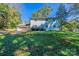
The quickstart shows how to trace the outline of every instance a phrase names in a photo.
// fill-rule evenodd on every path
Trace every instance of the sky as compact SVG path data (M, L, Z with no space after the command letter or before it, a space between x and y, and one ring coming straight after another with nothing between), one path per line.
M18 11L20 12L21 16L22 22L27 22L32 16L32 14L38 10L46 4L47 3L22 3L18 4L19 3L15 4L10 4L13 6L17 6L15 5L20 6ZM52 9L52 10L49 16L52 17L54 17L56 14L58 8L60 4L58 3L48 3L48 4ZM68 8L68 6L69 5L65 4L65 7Z

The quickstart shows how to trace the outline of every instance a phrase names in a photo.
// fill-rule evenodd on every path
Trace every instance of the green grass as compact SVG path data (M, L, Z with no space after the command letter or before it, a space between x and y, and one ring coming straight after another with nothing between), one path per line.
M7 34L9 35L2 35L4 34L0 35L0 55L4 55L8 56L13 55L11 56L15 55L20 56L18 55L23 56L45 56L43 55L47 56L45 55L52 56L70 56L77 55L75 56L79 55L79 33L77 32L66 32L52 31L45 32L43 31L39 31L35 32L29 32L18 35L13 35Z

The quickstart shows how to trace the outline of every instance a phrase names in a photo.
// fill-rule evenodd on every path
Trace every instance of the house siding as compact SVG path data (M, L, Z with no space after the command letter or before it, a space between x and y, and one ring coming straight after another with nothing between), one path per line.
M30 28L33 29L40 29L38 30L42 29L47 31L50 30L59 30L58 22L59 21L55 20L55 18L47 18L41 19L43 18L38 19L40 18L35 18L34 20L34 18L30 20ZM49 19L49 20L48 21L48 19Z
M31 28L36 25L37 27L41 26L42 23L43 25L47 22L44 20L31 20L30 22L30 26Z

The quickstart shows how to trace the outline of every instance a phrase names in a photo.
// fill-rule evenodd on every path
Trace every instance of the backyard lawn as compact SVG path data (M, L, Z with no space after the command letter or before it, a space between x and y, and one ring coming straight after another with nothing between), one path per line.
M0 34L0 55L12 56L14 55L19 56L17 55L22 56L47 56L45 55L52 56L67 56L71 55L69 56L75 55L79 55L79 33L73 32L66 32L52 31L46 31L48 32L42 31L32 31L34 32L29 32L25 33L12 35L13 34L7 34L3 35L5 34Z

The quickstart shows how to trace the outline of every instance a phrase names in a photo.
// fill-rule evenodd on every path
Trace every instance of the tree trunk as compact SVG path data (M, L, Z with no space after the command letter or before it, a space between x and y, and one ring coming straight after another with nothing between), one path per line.
M60 20L60 31L62 31L62 20Z

